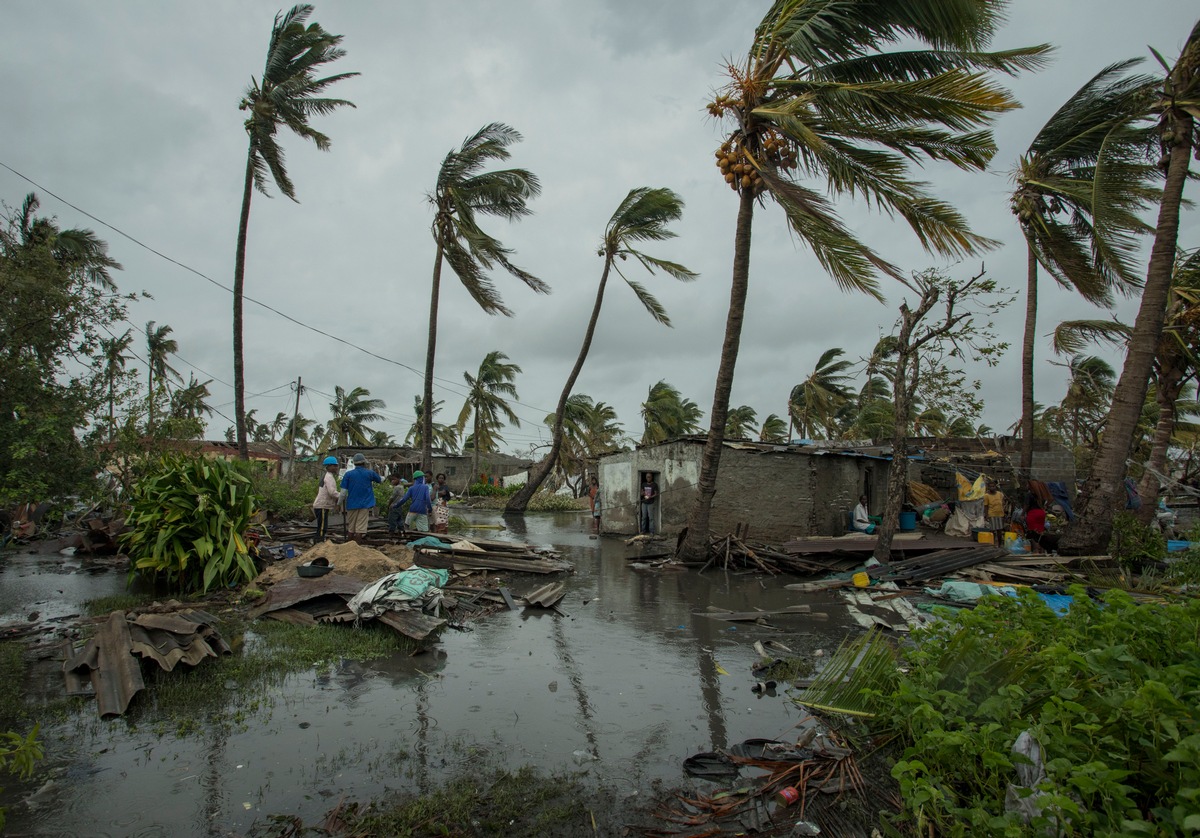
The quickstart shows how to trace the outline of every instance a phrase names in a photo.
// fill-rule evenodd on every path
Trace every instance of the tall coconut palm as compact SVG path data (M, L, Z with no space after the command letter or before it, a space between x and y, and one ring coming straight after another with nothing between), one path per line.
M189 374L189 379L187 384L176 389L171 395L171 417L177 419L202 420L204 416L212 416L214 411L207 401L211 394L207 386L212 383L211 379L201 382L193 374Z
M341 386L335 386L334 401L329 404L331 416L326 425L325 436L319 448L323 450L350 445L367 445L373 430L367 424L385 419L378 411L386 408L386 404L382 399L370 398L370 391L362 387L356 387L347 392Z
M1149 229L1137 214L1154 195L1147 182L1152 171L1147 158L1147 134L1133 123L1146 112L1153 77L1127 74L1141 60L1128 60L1105 67L1072 95L1038 132L1012 175L1016 185L1010 202L1027 244L1026 318L1022 352L1022 407L1020 468L1026 477L1032 465L1034 406L1034 368L1039 264L1063 287L1073 289L1092 304L1111 306L1113 287L1129 288L1137 283L1133 265L1137 233Z
M236 438L241 459L248 459L245 413L243 340L243 300L248 226L253 189L268 196L268 176L284 195L297 202L295 189L286 168L283 150L279 143L279 133L284 127L303 139L311 140L319 150L328 151L331 145L330 139L310 125L311 116L329 114L341 106L354 106L348 100L326 98L321 95L334 83L359 74L345 73L318 78L321 68L344 56L346 52L339 48L343 36L328 33L317 23L305 24L314 9L310 4L300 4L275 17L261 79L252 79L239 104L239 109L248 113L244 126L249 138L249 144L236 248L233 293L233 341Z
M103 372L107 394L109 436L110 442L115 433L115 381L123 373L129 356L125 354L133 342L132 330L128 329L120 336L114 336L109 339L101 339L100 344L103 366Z
M836 360L845 354L842 348L831 348L821 355L811 374L802 382L794 386L789 394L788 407L789 417L802 437L812 439L829 436L838 408L850 400L851 394L848 385L850 378L849 371L853 365L849 360Z
M699 430L701 414L699 406L691 400L684 398L678 390L663 379L649 388L647 400L641 404L641 413L644 423L644 431L641 441L643 445L660 443L672 438L695 433Z
M317 423L313 420L298 414L290 418L281 438L283 446L290 451L298 451L305 454L313 449L312 440L310 436L310 430Z
M1158 119L1158 134L1162 155L1160 165L1164 174L1162 194L1142 296L1122 371L1113 395L1112 407L1091 473L1084 486L1082 502L1077 506L1079 524L1066 531L1059 549L1072 552L1102 553L1107 549L1112 527L1112 517L1122 485L1164 324L1176 253L1183 188L1189 176L1190 159L1198 144L1196 114L1200 113L1200 20L1191 31L1179 57L1172 66L1155 53L1166 71L1159 96L1152 108Z
M24 250L45 246L56 263L74 274L80 275L93 284L109 291L117 289L109 271L119 270L123 267L107 254L107 243L97 237L91 229L59 228L53 219L36 216L40 203L35 193L28 193L16 217L17 245Z
M790 441L787 437L787 426L782 419L777 414L771 413L764 420L761 428L758 433L758 440L762 442L771 443L784 443Z
M668 225L681 218L684 204L677 194L666 188L638 187L629 192L608 221L598 254L604 261L596 297L578 356L560 395L556 415L561 417L589 352L600 313L610 272L614 269L629 286L650 315L658 322L670 326L670 320L661 304L645 287L627 277L617 263L632 257L653 275L657 269L678 280L687 281L694 279L696 274L680 264L654 257L637 249L641 243L662 241L676 237ZM554 422L550 451L540 465L531 472L530 479L507 503L506 513L523 513L529 501L549 474L562 444L563 428L560 418Z
M424 402L420 396L414 396L414 411L415 419L404 440L405 445L420 449L424 448L424 435L425 430L424 413ZM449 452L457 451L459 435L457 427L453 425L444 425L433 421L432 426L432 446L441 448ZM433 405L431 416L435 417L445 403L437 400Z
M177 341L169 336L174 329L168 325L157 327L155 321L148 321L145 327L145 335L147 347L148 379L148 415L147 428L149 432L153 431L155 415L155 381L166 390L169 375L179 379L178 373L167 361L168 356L176 353L178 349Z
M431 289L429 327L423 397L424 404L433 403L433 380L442 264L446 261L475 302L487 313L512 316L489 278L488 272L498 266L539 293L549 293L549 285L508 261L513 252L480 228L478 216L494 216L514 222L531 213L527 202L540 193L540 185L535 175L524 169L482 171L489 163L510 159L509 146L521 140L521 135L511 127L500 123L490 123L463 141L460 148L450 152L442 161L434 191L427 196L436 211L432 227L436 250ZM432 412L424 417L425 425L422 435L422 465L427 470L432 468L433 422Z
M911 166L922 157L971 170L983 170L996 150L988 125L996 115L1018 106L1012 96L979 71L1011 72L1040 66L1049 47L983 53L1007 6L992 0L901 0L850 2L827 0L776 0L757 28L745 60L729 66L730 82L708 107L713 116L731 120L731 133L716 154L725 180L739 195L730 304L697 494L680 554L699 561L708 550L710 508L716 485L723 433L740 341L748 285L752 220L756 203L771 198L780 205L794 234L806 244L840 287L880 296L876 279L881 273L902 280L901 272L860 240L840 219L821 186L836 194L856 195L906 220L923 246L936 254L961 257L995 245L970 231L964 218L951 206L926 192L923 184L909 176ZM824 180L817 189L798 182L801 175ZM901 41L904 48L891 52L885 50Z
M504 352L492 351L485 356L475 376L467 372L462 373L468 386L468 394L456 423L457 432L461 436L468 420L472 418L472 475L479 475L479 453L498 451L498 443L504 441L499 432L505 421L519 427L521 422L504 397L517 400L518 396L514 383L516 375L522 372L520 365L506 362L510 359Z
M729 410L724 436L728 439L749 439L757 418L756 411L747 404Z

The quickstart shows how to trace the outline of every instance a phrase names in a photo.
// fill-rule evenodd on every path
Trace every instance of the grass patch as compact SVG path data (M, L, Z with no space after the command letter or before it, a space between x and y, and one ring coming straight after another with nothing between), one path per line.
M122 593L88 600L83 603L83 607L86 614L93 617L107 615L114 611L131 611L149 605L160 597L150 592L142 593Z
M567 836L593 834L593 815L584 802L592 799L577 776L556 774L544 776L528 765L515 773L502 771L456 777L432 794L412 798L384 807L373 805L360 810L352 808L346 816L354 834L401 836L506 836L510 835Z
M23 691L27 669L24 654L24 645L18 641L7 641L0 644L0 730L16 730L24 724L28 716Z
M279 684L286 676L313 668L327 669L345 660L367 661L398 653L412 654L418 644L379 624L368 623L359 628L346 625L295 626L269 619L255 623L251 631L245 623L223 621L219 627L234 653L205 661L195 668L179 668L167 674L156 667L145 667L147 689L125 717L132 724L151 723L162 733L185 735L196 731L201 723L240 724L260 709L270 688Z

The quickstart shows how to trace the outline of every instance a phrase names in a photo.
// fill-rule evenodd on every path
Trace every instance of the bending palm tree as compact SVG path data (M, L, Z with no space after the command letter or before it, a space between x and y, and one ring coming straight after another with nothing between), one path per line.
M404 445L424 450L424 402L420 396L414 396L414 410L415 420L405 437ZM432 444L452 453L458 448L458 429L452 425L448 426L432 422ZM436 416L444 404L441 400L433 403L432 416Z
M786 438L787 428L781 417L773 413L768 415L764 421L761 429L758 434L759 441L770 443L784 443L790 441Z
M1017 185L1011 201L1027 243L1026 316L1022 355L1021 471L1026 478L1032 465L1034 406L1034 367L1039 263L1063 287L1073 289L1091 303L1111 307L1113 286L1128 288L1138 283L1131 263L1136 243L1134 233L1148 229L1137 215L1154 193L1146 185L1152 171L1146 159L1146 132L1134 130L1132 124L1148 107L1152 77L1125 75L1139 60L1131 60L1109 65L1080 88L1043 126L1021 159L1013 178Z
M728 439L749 439L754 425L757 419L756 412L753 408L747 405L742 405L729 411L724 435Z
M714 117L731 117L733 130L716 155L722 174L740 197L730 304L696 500L680 556L699 562L708 551L710 508L716 485L723 433L740 341L748 284L752 219L756 201L771 197L781 206L794 233L808 245L839 286L880 296L876 278L880 273L902 280L900 271L875 253L843 224L828 199L795 179L797 174L823 178L831 193L858 195L906 221L925 248L940 255L963 256L995 245L972 233L956 209L926 193L923 184L908 177L910 164L921 157L949 162L963 169L982 170L996 151L988 125L995 115L1018 105L1006 91L983 76L981 70L1012 72L1041 65L1047 46L992 54L981 52L1001 19L1005 3L988 0L903 0L847 2L828 0L776 0L758 27L745 61L729 68L730 84L708 107ZM900 40L930 47L887 52L883 49Z
M442 162L434 191L428 197L436 212L432 228L437 248L432 280L428 342L423 397L423 404L433 404L433 380L442 261L447 262L477 304L487 313L511 316L486 273L498 265L538 293L549 293L549 286L509 261L510 251L478 226L477 215L488 215L515 221L531 213L526 202L540 192L539 180L524 168L481 172L489 162L507 160L510 156L508 146L521 140L520 134L507 125L492 122L464 141L460 148L449 153ZM426 471L432 468L433 423L432 412L425 416L422 435L422 466Z
M178 342L169 336L173 330L168 324L157 328L154 321L148 321L145 327L145 335L147 343L148 379L148 415L147 430L152 433L154 424L155 379L165 388L168 375L178 378L178 373L167 361L168 356L177 352Z
M498 432L505 420L519 428L520 421L503 397L507 396L515 400L519 397L514 384L515 376L521 372L520 366L512 363L505 363L509 357L501 351L492 351L487 354L481 363L476 377L467 372L463 374L469 390L456 424L458 433L462 434L468 419L473 416L472 435L472 482L479 477L479 455L481 451L491 452L497 450L497 443L502 440Z
M115 400L115 380L124 370L128 357L125 353L131 345L133 340L132 331L128 329L120 336L100 340L101 353L104 361L104 375L108 399L108 410L109 440L111 441L115 432L115 420L114 416Z
M1076 553L1106 551L1111 534L1113 513L1122 485L1135 434L1145 400L1150 375L1163 328L1176 253L1183 189L1189 175L1190 158L1198 143L1196 114L1200 112L1200 21L1193 28L1178 60L1167 68L1159 98L1152 109L1158 116L1158 135L1163 156L1159 162L1165 176L1155 233L1140 304L1123 368L1114 393L1108 421L1091 474L1084 486L1082 503L1077 506L1079 525L1069 528L1060 544L1060 551Z
M677 194L668 189L640 187L629 192L608 222L599 254L605 259L592 312L579 354L560 395L552 435L551 449L543 461L531 475L525 486L509 500L505 511L509 513L523 513L531 499L553 468L563 439L563 417L566 404L589 352L602 306L610 271L614 269L629 286L652 317L658 322L670 326L670 321L660 302L640 284L628 279L616 264L617 258L623 261L631 256L652 274L659 269L678 280L687 281L695 278L696 274L680 264L656 258L635 249L635 245L644 242L662 241L675 237L668 225L681 217L684 204Z
M341 386L335 386L334 400L329 406L332 415L327 425L325 438L319 447L323 449L330 447L341 447L349 445L368 445L373 430L366 423L381 421L384 417L378 412L387 406L383 400L370 398L370 391L359 386L347 392Z
M648 397L641 407L641 412L644 422L644 433L641 441L643 445L660 443L672 438L698 432L701 412L697 404L689 399L685 399L676 388L665 381L661 380L649 388Z
M329 138L309 125L310 116L327 114L352 102L339 99L322 98L321 94L334 83L359 74L345 73L317 79L316 74L321 67L343 57L346 52L338 47L343 36L329 34L318 23L304 25L314 8L310 5L296 5L285 14L276 15L261 81L253 79L238 108L249 113L245 123L249 146L236 250L233 295L233 343L236 437L241 459L248 459L245 414L243 338L243 298L247 234L253 187L266 196L268 175L283 194L296 201L295 190L286 169L283 151L279 144L278 133L284 127L304 139L312 140L319 150L326 151L331 147Z
M852 367L851 361L837 359L845 353L841 348L832 348L822 354L809 377L793 388L789 396L789 415L802 437L813 439L819 437L822 431L828 436L838 408L849 401L851 394L846 384L850 377L847 373Z

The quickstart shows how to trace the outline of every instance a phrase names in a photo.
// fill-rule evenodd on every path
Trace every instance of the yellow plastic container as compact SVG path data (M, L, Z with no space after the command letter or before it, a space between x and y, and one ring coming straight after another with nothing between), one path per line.
M1009 531L1004 533L1004 546L1007 548L1011 548L1013 544L1017 541L1018 537L1017 533Z
M870 576L865 572L857 572L852 577L853 584L857 587L862 588L868 587L870 584Z
M976 533L977 542L983 544L993 544L994 542L993 536L991 532L981 532Z

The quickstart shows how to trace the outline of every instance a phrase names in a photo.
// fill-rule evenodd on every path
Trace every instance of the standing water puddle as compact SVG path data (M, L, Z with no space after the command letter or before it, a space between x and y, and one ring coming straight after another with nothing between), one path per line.
M334 804L432 790L444 779L482 762L498 767L583 770L635 801L647 798L650 781L680 782L685 757L756 737L781 738L804 715L782 689L777 697L753 693L754 640L779 639L804 658L817 648L832 651L846 634L858 632L841 607L813 604L830 616L822 621L800 615L772 618L775 628L698 617L710 605L735 611L770 610L807 601L782 587L794 578L634 569L626 558L638 550L618 538L593 538L579 515L556 514L506 520L509 530L484 536L552 546L576 566L560 608L567 614L504 611L473 623L467 632L445 631L431 653L366 662L345 661L285 678L235 725L198 727L186 736L153 729L151 713L139 721L97 719L91 702L65 721L41 732L48 758L38 770L57 769L58 777L28 805L6 794L10 835L197 836L241 834L273 814L288 814L316 824ZM123 589L124 575L46 574L25 587L67 602L63 579L80 600ZM8 592L15 570L10 559L0 574L0 590ZM518 593L546 581L539 576L513 579ZM475 514L475 522L499 522L499 517ZM134 703L154 700L147 690Z

